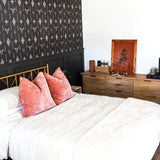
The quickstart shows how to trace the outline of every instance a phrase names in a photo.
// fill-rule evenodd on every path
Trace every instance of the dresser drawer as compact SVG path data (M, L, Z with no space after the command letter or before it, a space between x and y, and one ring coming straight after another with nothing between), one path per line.
M87 83L98 84L96 85L101 84L105 84L105 77L101 76L91 75L86 75L84 76L83 77L83 81Z
M87 86L83 85L83 92L88 93L101 95L105 95L106 94L105 87L94 85L95 86L91 85L85 85Z
M134 83L134 97L148 100L153 101L160 102L160 81L144 80L135 80Z
M111 77L113 76L110 76L106 77L106 83L112 84L115 85L119 86L118 85L120 86L123 85L129 86L133 86L133 80L132 79L128 79L124 77L113 77L115 76Z
M106 78L106 94L109 95L120 97L122 96L123 97L129 97L133 96L133 87L134 89L133 85L134 83L132 79L128 79L119 77L110 77L112 76Z
M121 90L116 89L118 90L108 90L106 91L106 95L116 97L121 97L125 98L129 97L133 97L133 92L129 92Z
M84 75L83 78L83 92L88 93L98 94L105 95L106 91L105 77L101 76L91 75Z
M116 84L110 83L106 83L106 89L109 90L118 90L130 92L133 92L133 87L134 89L133 85L129 84L131 85L120 84L118 83Z

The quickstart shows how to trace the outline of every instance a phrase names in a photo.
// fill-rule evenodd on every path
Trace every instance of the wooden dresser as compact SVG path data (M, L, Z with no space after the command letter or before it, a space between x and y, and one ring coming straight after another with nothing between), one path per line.
M83 92L87 93L105 95L118 97L122 97L126 98L129 97L133 97L146 100L152 101L160 103L160 80L158 79L150 79L146 78L146 75L138 74L132 75L128 75L125 77L119 76L115 76L107 75L103 73L96 72L92 72L86 71L87 72L82 72L81 74L83 78Z

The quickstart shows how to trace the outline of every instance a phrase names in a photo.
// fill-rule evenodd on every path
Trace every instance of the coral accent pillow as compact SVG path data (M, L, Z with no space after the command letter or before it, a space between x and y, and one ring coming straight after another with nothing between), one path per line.
M44 72L39 72L39 73L35 79L33 80L33 84L34 83L39 87L44 98L44 106L46 110L50 108L51 108L56 105L56 104L52 98L48 85L43 73Z
M57 68L52 77L51 75L50 75L46 73L44 73L44 75L47 81L51 94L51 95L54 100L56 104L59 104L72 97L73 95L73 93L69 82L64 74L61 70L60 68Z
M33 115L34 115L48 109L53 107L56 105L51 96L50 93L46 80L42 72L40 72L34 80L33 82L32 82L25 78L21 78L20 81L19 92L20 98L23 108L23 117L27 117Z

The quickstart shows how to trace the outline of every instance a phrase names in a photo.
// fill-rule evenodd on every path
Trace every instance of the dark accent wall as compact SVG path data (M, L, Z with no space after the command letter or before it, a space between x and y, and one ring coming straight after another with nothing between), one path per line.
M44 65L48 62L50 69L51 74L55 68L59 66L71 74L70 82L73 84L80 84L81 82L79 74L84 69L83 48L82 25L81 4L81 0L15 0L1 0L0 3L0 76L2 76L29 69L37 67Z

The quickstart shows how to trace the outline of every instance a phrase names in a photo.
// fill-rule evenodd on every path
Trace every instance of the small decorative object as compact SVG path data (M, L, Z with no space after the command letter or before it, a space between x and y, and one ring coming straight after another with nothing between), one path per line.
M102 59L101 61L101 66L103 66L103 62L104 63Z
M151 68L150 73L150 75L156 75L157 73L157 68Z
M157 71L157 68L152 68L150 69L150 73L146 75L146 78L156 79L160 79L160 57L159 60L159 67Z
M112 50L111 67L111 72L115 73L124 74L133 74L135 73L136 61L137 44L137 40L112 40Z
M107 73L105 74L110 74L110 66L104 66L106 67L102 66L96 66L96 72Z
M105 61L104 66L107 67L108 67L108 61Z
M126 73L121 74L117 73L113 73L113 72L109 75L114 76L120 76L124 77L128 74Z
M105 66L105 60L102 60L101 62L101 66Z
M90 72L94 72L95 70L95 61L94 60L90 60L89 62Z
M108 61L102 60L102 63L101 60L98 60L97 62L97 66L103 66L107 67L108 65Z
M101 61L99 59L97 62L97 66L101 66Z

